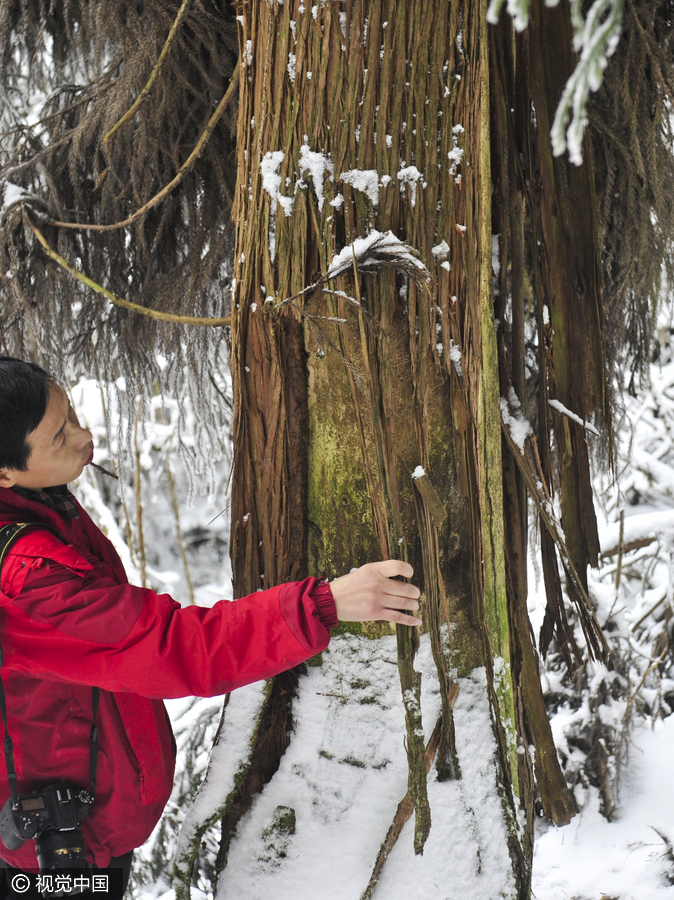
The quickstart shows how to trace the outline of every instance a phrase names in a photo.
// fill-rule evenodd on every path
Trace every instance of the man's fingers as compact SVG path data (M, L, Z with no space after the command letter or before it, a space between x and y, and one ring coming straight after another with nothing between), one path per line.
M401 576L405 578L412 578L413 574L413 569L410 564L402 560L396 560L390 559L371 564L372 567L380 574L387 578L392 578L397 576Z
M410 599L417 600L420 596L420 591L417 586L409 583L387 579L382 585L384 593L389 597L393 597L397 599Z
M387 608L409 610L415 610L419 609L419 603L416 597L404 597L400 596L396 597L386 596L380 600L382 608Z
M421 620L419 618L405 614L397 610L391 610L391 615L388 620L396 624L412 626L418 626L422 624Z

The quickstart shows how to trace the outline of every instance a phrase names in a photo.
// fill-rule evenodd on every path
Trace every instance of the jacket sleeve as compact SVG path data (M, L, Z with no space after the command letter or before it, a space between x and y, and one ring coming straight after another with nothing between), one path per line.
M164 699L185 696L214 696L285 670L324 650L331 634L312 594L318 582L313 578L261 591L233 602L220 600L211 608L192 606L183 608L168 595L118 582L96 569L70 547L55 545L46 557L23 557L14 553L2 577L0 637L6 666L33 676L100 687L112 691L130 691L149 698Z

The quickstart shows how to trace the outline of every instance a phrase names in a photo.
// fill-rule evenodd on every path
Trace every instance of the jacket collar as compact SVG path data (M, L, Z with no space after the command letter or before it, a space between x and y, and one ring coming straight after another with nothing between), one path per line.
M79 517L79 511L75 499L68 489L66 485L40 490L35 490L19 487L15 485L12 490L27 499L41 503L54 510L64 519L70 519Z
M0 488L0 523L6 524L13 522L43 522L60 531L70 540L68 525L58 513L43 503L29 499L8 488Z

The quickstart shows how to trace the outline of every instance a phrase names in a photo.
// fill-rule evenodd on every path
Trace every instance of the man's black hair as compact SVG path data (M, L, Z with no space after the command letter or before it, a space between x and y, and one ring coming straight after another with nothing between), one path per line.
M0 468L7 468L26 472L31 451L26 439L29 434L37 428L45 414L49 398L49 386L56 384L56 380L36 364L0 354Z

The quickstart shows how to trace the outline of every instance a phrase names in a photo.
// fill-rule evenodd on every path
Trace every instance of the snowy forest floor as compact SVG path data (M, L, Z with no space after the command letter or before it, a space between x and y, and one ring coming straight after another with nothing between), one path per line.
M618 547L620 512L624 510L623 554L605 555L600 569L590 573L590 590L615 655L614 669L588 664L572 678L552 651L542 673L556 744L581 812L564 829L538 822L532 887L537 900L663 900L674 897L674 781L669 777L674 756L674 683L669 639L674 591L674 364L669 348L670 328L663 322L660 359L652 365L651 385L628 399L618 428L619 462L615 480L597 474L596 487L602 551ZM368 883L377 853L407 787L403 716L393 637L376 642L350 635L335 637L320 666L308 667L294 705L295 733L277 773L240 822L218 890L218 900L357 900ZM509 864L494 783L493 738L479 670L462 680L455 709L457 748L464 778L442 783L428 777L433 825L424 856L413 856L411 821L388 859L374 897L390 900L496 900ZM184 449L190 447L190 416L178 437L177 405L163 405L162 414L151 414L137 442L148 585L189 603L188 572L197 602L205 606L231 594L226 489L229 478L227 447L217 463L216 501L198 496L189 504ZM221 699L174 700L168 703L180 750L174 794L154 835L137 854L132 884L134 900L171 899L170 870L180 824L196 798L222 712ZM79 481L77 493L120 550L132 580L140 580L138 488L129 480L122 503L108 483L88 470ZM213 766L214 790L224 796L232 785L262 698L262 685L253 685L232 694L225 716L221 755ZM81 419L98 435L96 462L110 468L116 444L108 451L100 393L92 381L81 381L72 394ZM423 639L416 666L422 671L424 730L429 736L440 708L428 642ZM193 888L194 900L207 898L220 837L217 828L205 836ZM535 543L531 541L529 610L536 634L546 605ZM293 829L281 825L289 808L295 812Z

